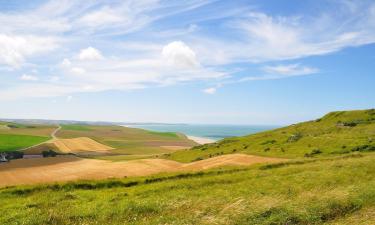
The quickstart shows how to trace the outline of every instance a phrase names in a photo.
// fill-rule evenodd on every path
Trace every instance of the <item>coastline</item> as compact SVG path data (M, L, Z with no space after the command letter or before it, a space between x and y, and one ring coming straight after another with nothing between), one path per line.
M188 139L192 140L197 143L203 145L203 144L207 144L216 142L217 141L212 139L200 137L188 135L186 135Z

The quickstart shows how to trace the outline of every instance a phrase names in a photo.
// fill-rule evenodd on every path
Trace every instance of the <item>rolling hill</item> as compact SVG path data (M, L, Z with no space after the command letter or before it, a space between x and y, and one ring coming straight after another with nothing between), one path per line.
M186 151L179 151L166 156L167 158L183 162L187 162L204 159L224 154L241 153L266 156L290 158L311 157L318 157L345 154L358 151L360 152L375 151L375 109L367 110L341 111L329 113L321 118L313 121L304 122L273 130L242 137L238 137L225 139L216 143L198 146Z
M164 159L151 159L126 162L112 162L101 160L70 158L55 158L56 163L42 159L28 160L29 164L36 163L40 166L39 160L43 161L50 174L46 174L47 169L38 166L39 171L24 172L24 177L37 183L31 175L38 177L52 175L54 181L63 181L77 175L75 171L92 166L96 167L96 172L83 175L93 180L106 167L111 171L122 172L121 177L140 172L141 167L147 168L148 174L154 169L165 173L143 177L129 177L113 179L84 181L27 186L0 188L0 224L234 224L360 224L371 225L375 223L375 155L374 151L375 117L374 110L332 112L319 119L243 137L231 138L212 144L194 147L189 150L182 150L166 155L167 158L193 163L182 164ZM160 147L161 136L166 140L176 141L176 134L171 133L157 134L153 132L108 126L90 127L75 126L65 127L56 134L61 138L74 138L78 136L86 136L101 143L113 146L117 141L118 151L132 151L125 147L132 143L139 147L153 145L156 141ZM261 160L257 165L244 162L244 158L254 157L236 153L255 155L280 157L274 160ZM26 171L31 169L19 161L7 163L3 171L5 177L16 171L7 171L6 167L17 166L17 171ZM69 170L70 176L61 176L61 172ZM237 163L231 164L224 163L229 159L233 161L234 157ZM209 169L192 173L190 167L198 170ZM66 167L60 160L68 160ZM14 184L23 183L14 180Z
M146 158L176 151L182 149L186 149L191 147L197 145L194 141L188 139L185 135L171 132L155 132L132 128L112 125L100 125L76 124L70 123L66 124L62 124L60 130L58 125L44 124L33 124L28 122L24 124L12 122L0 122L0 152L10 151L23 150L25 154L40 154L41 152L51 150L62 153L73 153L79 156L92 157L96 157L111 160L123 160L139 158Z

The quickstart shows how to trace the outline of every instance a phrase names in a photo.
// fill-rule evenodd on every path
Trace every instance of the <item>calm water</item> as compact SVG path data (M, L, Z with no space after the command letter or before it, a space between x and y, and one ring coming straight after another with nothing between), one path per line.
M183 133L187 135L202 137L211 139L218 140L228 137L239 136L250 134L272 129L277 128L277 126L271 126L249 125L159 125L151 124L149 125L145 124L140 125L127 125L127 126L136 128L140 128L148 130L166 132L178 132Z

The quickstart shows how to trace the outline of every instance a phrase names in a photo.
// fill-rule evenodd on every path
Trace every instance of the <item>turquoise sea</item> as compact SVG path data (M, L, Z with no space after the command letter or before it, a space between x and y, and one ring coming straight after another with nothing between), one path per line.
M179 132L188 135L206 138L215 140L219 140L224 138L236 136L242 136L259 132L267 130L278 128L280 126L262 125L204 125L182 124L166 124L168 125L162 124L133 124L131 125L126 125L126 126L154 131L169 132Z

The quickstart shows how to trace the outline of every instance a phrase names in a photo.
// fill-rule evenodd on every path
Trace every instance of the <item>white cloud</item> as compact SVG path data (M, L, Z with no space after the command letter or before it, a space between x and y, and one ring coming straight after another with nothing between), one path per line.
M307 56L328 54L352 46L358 46L375 42L375 3L368 4L356 2L352 4L343 4L334 11L319 11L312 14L286 16L271 16L253 9L235 6L227 10L214 7L203 15L197 11L186 17L186 20L180 20L178 13L193 10L212 1L191 0L174 2L153 0L125 1L82 1L66 0L62 1L50 1L38 8L10 13L0 12L0 64L5 65L6 69L0 68L3 72L26 65L44 71L47 67L51 73L60 77L64 84L53 79L40 79L54 84L53 88L48 84L40 84L39 88L45 88L46 92L23 86L26 82L12 85L16 96L55 96L66 96L73 93L84 91L120 90L170 85L186 82L220 82L231 74L236 74L233 64L252 63L256 65L260 62L272 65L264 67L265 74L243 79L254 80L278 79L294 76L311 74L319 71L313 67L303 66L297 63L287 64L281 61L288 59L299 59ZM59 45L64 47L42 60L32 60L38 56L55 50ZM104 53L112 54L104 57L99 50L91 47L82 50L77 54L76 49L84 48L96 43ZM214 30L206 28L205 20L214 21L218 23ZM0 90L2 96L9 96L12 90ZM172 26L164 21L166 17L174 22ZM207 91L212 92L220 87L216 87ZM152 26L153 22L158 20L157 26ZM235 76L229 81L238 81ZM135 35L123 35L133 32Z
M60 80L60 77L58 76L50 76L50 81L52 82L56 82Z
M77 75L81 75L87 72L86 71L86 70L82 68L78 67L73 67L71 70L72 73Z
M100 51L92 47L87 47L89 48L83 49L81 50L78 56L79 59L82 60L98 60L103 59L103 57Z
M305 75L317 73L319 70L315 68L304 66L302 66L298 64L290 64L288 65L283 65L271 66L267 66L263 68L264 71L270 74L277 74L293 76L300 75Z
M72 64L70 60L66 58L62 60L64 61L61 62L61 66L64 67L70 67Z
M73 96L70 95L66 97L66 102L71 102L73 100Z
M21 80L28 81L37 81L38 79L38 77L32 75L24 74L20 77Z
M188 46L183 42L179 41L175 41L170 43L163 47L162 54L168 65L170 65L178 67L191 68L198 67L199 65L198 61L197 61L195 52Z
M56 39L49 37L43 37L28 35L22 35L24 36L16 35L8 35L0 34L0 64L7 65L13 67L20 67L27 57L29 57L40 54L49 52L58 47Z
M217 89L212 87L210 88L204 89L203 92L207 94L215 94L217 90Z
M114 10L108 7L105 7L101 9L100 10L88 13L80 18L78 19L78 23L91 27L95 27L102 26L109 24L116 23L123 21L124 18L120 15Z

